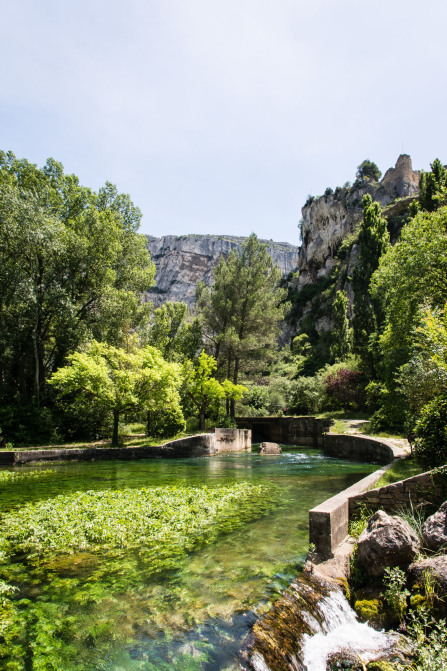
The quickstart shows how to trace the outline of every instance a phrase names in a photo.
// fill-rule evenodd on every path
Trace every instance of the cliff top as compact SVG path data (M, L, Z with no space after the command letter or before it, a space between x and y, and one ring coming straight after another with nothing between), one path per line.
M212 234L186 234L178 236L176 235L167 235L158 237L145 234L148 241L148 243L169 238L180 241L183 240L217 239L225 240L239 244L243 243L247 238L247 236L240 236ZM275 248L281 250L296 250L299 246L286 242L280 242L271 240L259 239L261 243L266 244L271 248Z

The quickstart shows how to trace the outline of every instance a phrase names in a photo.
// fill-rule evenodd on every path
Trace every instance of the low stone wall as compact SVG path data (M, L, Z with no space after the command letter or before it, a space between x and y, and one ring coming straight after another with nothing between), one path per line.
M240 417L236 418L237 424L240 429L251 429L253 442L273 442L294 445L301 445L313 447L323 447L323 434L329 430L332 421L328 419L318 419L314 417L302 416L304 417Z
M385 439L377 439L370 437L357 435L326 433L323 438L323 450L326 455L341 458L359 461L366 461L371 463L388 464L398 456L402 456L406 453L402 450L402 455L396 452L397 448L389 441Z
M217 453L251 450L252 445L251 434L251 430L247 429L237 429L215 428L215 448Z
M395 459L405 456L406 451L395 446L389 441L382 440L355 435L337 434L325 434L324 439L324 452L334 457L365 461L388 462L387 466L373 473L337 495L328 499L316 507L309 511L309 542L315 545L317 554L322 558L332 557L335 549L347 537L350 514L350 498L357 496L374 485L387 469L391 466Z
M159 458L182 458L202 456L207 456L221 452L231 452L251 449L251 432L238 429L215 429L215 433L209 433L199 434L168 442L160 446L128 447L106 447L21 450L17 451L0 452L0 464L5 465L24 464L39 461L107 460L120 459L129 460Z
M349 514L351 518L362 505L373 511L382 509L389 513L395 513L397 509L413 508L429 502L437 507L447 499L447 468L423 473L389 485L354 495L349 497Z

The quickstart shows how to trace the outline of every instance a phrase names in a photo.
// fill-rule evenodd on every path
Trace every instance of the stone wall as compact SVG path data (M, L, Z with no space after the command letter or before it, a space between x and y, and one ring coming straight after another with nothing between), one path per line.
M428 472L382 487L354 495L349 497L349 514L351 518L361 505L373 511L382 509L389 513L395 513L397 509L415 508L428 502L434 505L439 505L447 499L447 469L442 471L437 470Z
M323 447L323 433L329 430L331 424L331 420L323 419L319 419L312 417L306 416L302 417L240 417L235 419L239 428L250 429L252 433L252 440L256 443L264 441L295 445L300 445L314 447Z

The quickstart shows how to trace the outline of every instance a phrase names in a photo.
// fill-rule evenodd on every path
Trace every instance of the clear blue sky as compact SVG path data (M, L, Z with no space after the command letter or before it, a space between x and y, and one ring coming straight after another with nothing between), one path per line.
M374 160L384 173L403 151L412 155L414 168L427 168L435 156L447 163L447 136L445 130L447 100L445 38L447 19L447 0L380 0L374 3L345 0L81 0L0 0L0 147L42 165L50 155L80 177L82 183L97 190L107 179L129 194L144 213L142 231L153 235L199 233L257 234L261 237L298 243L297 225L306 196L354 179L356 167L365 157Z

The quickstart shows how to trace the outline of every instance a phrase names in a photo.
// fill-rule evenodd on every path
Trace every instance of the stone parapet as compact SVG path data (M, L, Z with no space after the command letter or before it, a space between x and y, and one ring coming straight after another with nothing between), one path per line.
M326 433L323 439L323 449L325 454L333 457L350 459L358 461L366 461L372 463L387 464L398 458L405 456L407 453L404 449L397 447L391 441L384 439L378 439L367 436L346 434Z

